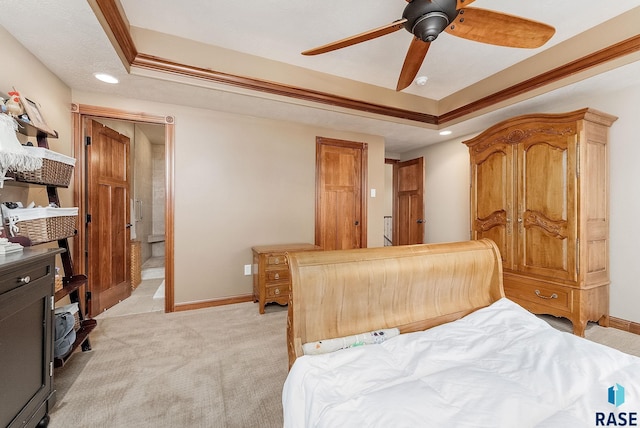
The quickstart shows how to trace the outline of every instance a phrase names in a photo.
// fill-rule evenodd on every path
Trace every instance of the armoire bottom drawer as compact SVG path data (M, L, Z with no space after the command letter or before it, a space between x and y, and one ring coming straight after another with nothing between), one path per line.
M565 311L571 311L572 307L572 295L571 290L559 287L545 285L535 284L507 283L505 282L504 287L506 296L515 300L524 301L547 307Z

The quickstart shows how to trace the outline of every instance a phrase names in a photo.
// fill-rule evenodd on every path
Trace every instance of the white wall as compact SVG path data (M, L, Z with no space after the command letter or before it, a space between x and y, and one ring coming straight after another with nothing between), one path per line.
M544 112L553 113L571 111L586 107L593 108L619 117L610 130L610 257L611 279L610 312L612 316L640 324L640 221L640 193L636 187L640 182L640 143L638 139L638 123L640 119L640 83L617 92L588 97L574 96L550 107ZM469 239L469 189L470 181L468 148L460 142L473 136L470 135L403 154L402 161L424 155L425 161L425 210L427 222L425 230L425 242L442 242Z

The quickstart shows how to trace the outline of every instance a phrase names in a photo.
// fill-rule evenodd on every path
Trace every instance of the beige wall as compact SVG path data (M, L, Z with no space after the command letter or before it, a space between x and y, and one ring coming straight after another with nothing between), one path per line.
M269 120L186 107L118 98L100 94L73 92L73 101L82 104L95 105L159 115L173 115L175 119L175 287L176 303L188 303L249 294L252 290L252 277L243 275L243 265L252 263L250 246L293 242L313 242L315 209L315 137L321 136L369 143L368 187L384 192L384 142L381 137L343 132L278 121ZM384 197L368 199L368 246L383 246Z

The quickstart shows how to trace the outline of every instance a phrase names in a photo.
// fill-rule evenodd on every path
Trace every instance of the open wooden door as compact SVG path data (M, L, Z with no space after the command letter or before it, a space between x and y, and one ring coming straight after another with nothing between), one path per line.
M394 187L393 245L402 245L421 244L424 240L424 161L422 157L406 161L394 163L393 183Z
M366 247L366 199L363 191L366 187L366 172L367 144L318 137L316 145L316 203L315 244L326 250L359 248Z
M130 142L129 138L91 119L86 119L84 124L85 136L89 138L87 142L87 224L88 250L87 259L90 299L89 310L92 317L130 296L131 292L130 265L130 253L129 158Z

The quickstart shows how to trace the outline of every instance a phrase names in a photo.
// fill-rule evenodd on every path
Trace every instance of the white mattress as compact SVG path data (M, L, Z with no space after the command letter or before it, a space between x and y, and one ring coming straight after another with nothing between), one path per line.
M596 427L597 412L604 413L640 412L640 359L555 329L508 299L501 300L460 320L421 332L400 335L381 344L353 348L322 355L304 356L296 359L283 388L284 426L291 428L318 427L386 427L509 427ZM608 389L618 384L625 389L625 403L617 406L608 402Z

